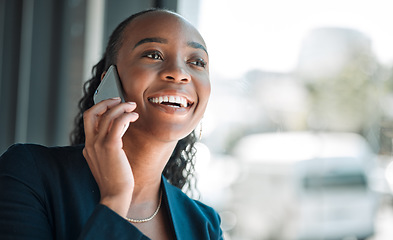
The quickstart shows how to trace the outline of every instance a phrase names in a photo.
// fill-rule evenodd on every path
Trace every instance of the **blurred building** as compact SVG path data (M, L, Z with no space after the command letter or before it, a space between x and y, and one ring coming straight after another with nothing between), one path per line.
M376 152L379 148L379 126L382 114L380 103L381 92L384 86L380 73L380 67L372 51L372 42L367 36L356 30L341 28L321 28L311 31L305 38L300 52L298 66L296 70L296 76L307 88L309 100L309 105L307 121L308 128L312 130L357 132L366 137Z
M298 65L296 71L305 80L315 81L316 80L325 78L334 77L344 70L345 67L348 63L356 61L364 61L366 65L368 62L368 68L361 70L366 73L375 67L376 61L373 56L371 39L364 34L354 29L342 28L327 27L315 29L308 33L304 39L300 51Z

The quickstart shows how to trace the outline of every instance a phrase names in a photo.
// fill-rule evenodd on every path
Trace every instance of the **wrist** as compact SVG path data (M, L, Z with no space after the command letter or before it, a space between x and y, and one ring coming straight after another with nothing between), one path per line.
M111 196L107 196L101 197L100 204L102 204L106 206L118 214L123 217L126 217L127 214L131 203L132 198L132 194L118 194L120 195Z

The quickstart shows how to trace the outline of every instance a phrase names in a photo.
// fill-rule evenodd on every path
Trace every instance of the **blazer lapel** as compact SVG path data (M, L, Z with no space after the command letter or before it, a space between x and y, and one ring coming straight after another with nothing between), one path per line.
M186 209L182 209L184 205L183 205L181 200L178 196L180 195L176 194L177 188L173 186L167 181L165 177L163 177L163 184L165 191L165 192L167 199L167 207L169 211L170 218L171 218L174 230L175 236L176 234L176 239L181 240L185 239L189 240L191 236L190 235L187 231L184 231L184 226L188 223L186 222L190 220L188 218L191 216L186 216L187 211L184 210Z

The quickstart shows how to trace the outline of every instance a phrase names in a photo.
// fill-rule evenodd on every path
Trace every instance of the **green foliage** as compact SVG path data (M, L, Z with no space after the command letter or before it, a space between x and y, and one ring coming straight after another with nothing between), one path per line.
M379 102L379 98L383 86L377 74L378 65L374 57L369 54L363 52L359 52L355 55L351 56L350 60L335 74L326 77L316 78L312 80L308 79L307 89L309 90L310 104L310 128L314 130L351 131L360 133L378 119L381 113Z

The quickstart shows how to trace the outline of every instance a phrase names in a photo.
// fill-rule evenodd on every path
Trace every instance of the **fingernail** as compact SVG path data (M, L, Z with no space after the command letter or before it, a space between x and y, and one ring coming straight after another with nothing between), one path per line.
M113 97L115 98L110 98L113 100L120 100L120 97Z
M130 124L131 123L128 123L124 126L123 131L121 135L121 137L123 137L126 131L127 131Z
M126 102L131 105L136 105L136 103L134 102Z

